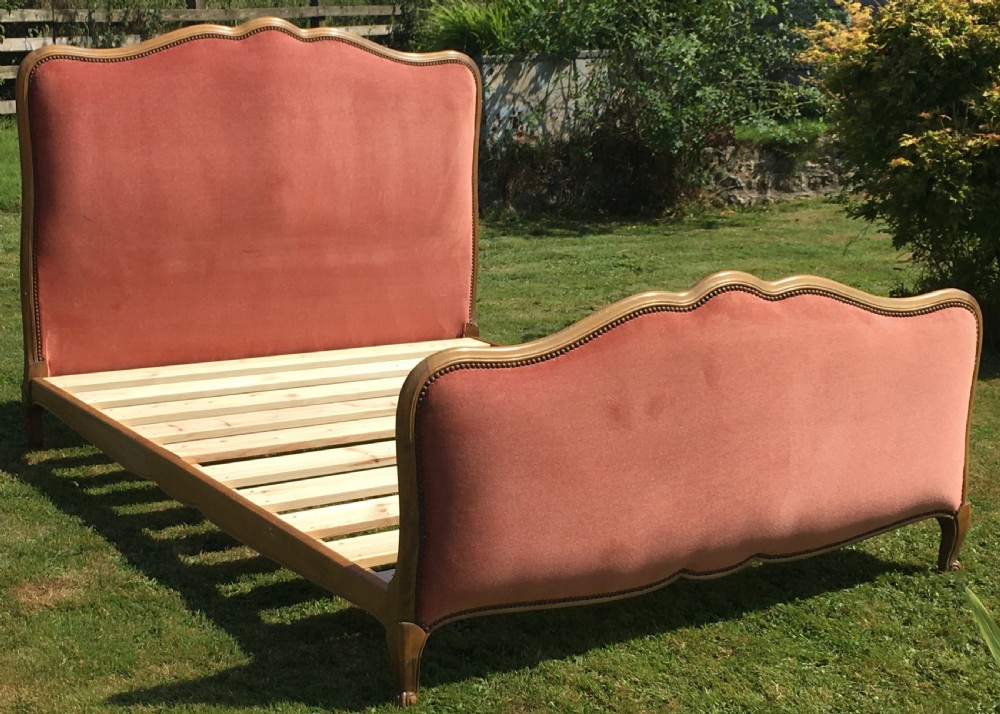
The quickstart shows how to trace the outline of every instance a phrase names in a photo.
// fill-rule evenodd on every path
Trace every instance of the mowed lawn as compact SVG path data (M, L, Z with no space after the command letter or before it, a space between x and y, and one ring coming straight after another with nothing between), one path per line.
M18 226L15 159L10 126L0 133L0 260L0 712L69 714L73 712L251 712L392 711L383 632L375 620L246 549L148 483L127 473L51 419L44 450L28 452L20 426L21 333L18 288ZM935 569L938 529L934 522L912 526L843 550L796 563L752 567L720 581L680 582L650 595L611 604L486 618L449 625L432 636L423 659L421 712L579 712L960 712L993 711L1000 698L1000 669L992 663L963 600L966 583L1000 610L1000 501L995 476L1000 455L1000 385L997 359L986 358L980 379L972 433L970 491L976 511L960 574L939 574ZM815 202L756 212L715 213L677 222L652 223L492 222L485 226L481 243L480 322L485 336L504 343L545 335L611 301L645 289L682 289L716 269L742 269L770 279L793 273L818 273L882 295L913 277L886 237L846 219L836 203Z

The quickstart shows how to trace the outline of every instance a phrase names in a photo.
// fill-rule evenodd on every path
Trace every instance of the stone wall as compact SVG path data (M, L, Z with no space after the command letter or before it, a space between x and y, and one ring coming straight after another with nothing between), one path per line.
M533 155L532 148L539 145L543 151L558 150L559 141L571 135L581 115L587 84L599 71L600 53L585 53L573 59L542 55L529 57L495 56L481 59L484 88L480 196L482 206L540 210L565 204L568 192L580 193L589 189L600 190L607 177L581 175L576 163L561 155ZM734 144L704 149L703 158L709 181L704 193L707 202L722 206L766 205L778 201L836 194L841 191L836 156L827 142L815 145L799 146Z
M705 190L706 198L715 205L743 206L766 205L780 201L838 194L843 189L837 168L837 156L830 143L822 140L816 144L801 147L765 146L738 144L706 149L703 155L709 174L709 183Z
M522 140L563 138L572 131L592 72L597 53L582 53L572 60L552 55L518 56L488 56L481 59L480 64L484 86L483 111L483 136L488 141Z

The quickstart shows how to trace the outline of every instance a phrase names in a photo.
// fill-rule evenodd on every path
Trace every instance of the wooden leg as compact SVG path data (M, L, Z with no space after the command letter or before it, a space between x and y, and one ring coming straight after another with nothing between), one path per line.
M938 567L942 572L959 570L961 566L958 560L958 554L967 533L969 526L971 507L970 503L966 502L960 508L954 517L942 517L937 519L941 528L942 535L939 553Z
M43 409L36 404L27 404L24 409L25 415L27 437L29 448L36 449L42 447L43 436L42 419Z
M424 629L412 623L404 622L387 625L387 639L389 648L390 664L397 693L396 700L397 705L403 707L417 703L420 659L428 634Z

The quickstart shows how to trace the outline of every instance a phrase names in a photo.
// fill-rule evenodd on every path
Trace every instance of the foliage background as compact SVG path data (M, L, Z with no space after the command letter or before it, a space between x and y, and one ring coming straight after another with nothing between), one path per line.
M681 0L667 4L653 0L567 0L558 3L539 0L504 0L492 4L469 0L433 0L418 14L416 36L419 49L459 49L475 54L546 52L569 56L584 48L602 51L596 77L587 83L579 106L583 108L573 136L521 146L489 146L484 162L531 164L539 174L539 183L562 209L613 214L660 213L691 197L704 180L702 150L731 140L738 127L748 127L760 133L795 120L820 118L826 112L822 94L799 77L806 67L797 57L808 42L798 30L834 13L824 0L791 0L776 6L765 0Z
M897 248L909 251L922 269L919 289L932 289L949 285L964 288L976 296L984 308L989 329L1000 326L1000 151L1000 4L997 0L896 0L884 6L871 22L862 18L855 33L829 34L828 48L825 85L835 100L835 126L856 197L851 213L888 229Z

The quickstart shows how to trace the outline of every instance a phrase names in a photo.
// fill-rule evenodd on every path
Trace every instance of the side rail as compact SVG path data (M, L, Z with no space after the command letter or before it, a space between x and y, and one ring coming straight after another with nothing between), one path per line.
M447 622L480 614L618 598L660 587L681 576L700 578L721 576L754 561L804 558L920 519L938 518L944 533L939 563L952 567L968 520L965 486L969 416L981 341L979 308L969 295L953 289L901 300L875 297L821 278L801 276L768 283L743 273L714 274L683 293L647 293L626 299L546 339L519 346L452 349L429 357L410 374L400 399L397 434L401 505L401 539L397 571L389 591L400 622L426 633Z

